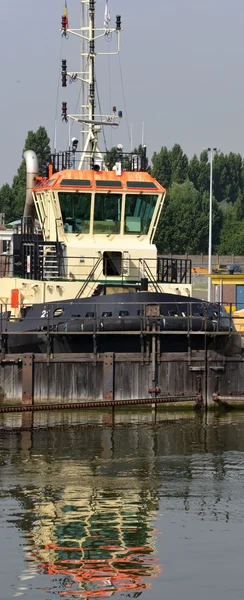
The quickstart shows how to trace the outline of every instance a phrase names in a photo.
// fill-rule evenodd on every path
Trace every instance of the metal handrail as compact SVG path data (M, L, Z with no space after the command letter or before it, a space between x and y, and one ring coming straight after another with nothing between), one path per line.
M102 255L101 257L99 257L92 269L86 280L81 287L75 298L78 299L82 296L90 281L92 280L96 270L103 259Z
M85 256L82 265L79 256L64 255L57 252L55 264L57 268L57 272L50 277L56 280L69 281L72 277L68 277L67 270L72 271L73 279L90 281L93 274L95 274L94 264L95 256ZM116 274L106 275L108 279L116 279L124 281L138 282L141 277L142 266L144 263L144 269L149 280L153 284L156 291L161 291L158 284L163 283L167 283L167 281L162 281L158 276L158 272L157 268L158 262L158 258L149 258L145 257L144 259L126 258L128 262L128 271L126 275L123 268L123 255L121 261L121 270L120 274ZM37 265L35 260L33 267L28 275L24 271L24 258L23 256L16 262L14 255L7 254L0 254L0 278L8 276L22 277L28 279L37 279L43 281L51 278L45 276L42 271L42 266L40 262L40 272L36 271ZM45 242L40 245L44 247L54 247L55 243L49 242ZM178 275L176 283L181 283L180 264L178 267ZM101 255L98 259L100 262L105 261L105 272L106 270L106 259ZM10 266L12 271L10 275L9 270ZM90 269L89 275L86 271ZM184 282L187 283L188 276ZM156 272L154 276L152 270ZM170 278L168 283L171 283ZM40 250L38 245L38 252ZM7 263L9 266L7 269Z
M140 264L142 265L142 269L146 271L145 272L147 276L149 281L153 286L156 292L161 292L161 289L154 277L149 266L148 265L145 259L139 259Z

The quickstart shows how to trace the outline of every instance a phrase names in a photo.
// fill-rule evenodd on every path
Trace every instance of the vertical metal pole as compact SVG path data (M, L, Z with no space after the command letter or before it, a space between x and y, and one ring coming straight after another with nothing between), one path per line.
M57 119L55 119L55 123L54 136L54 153L58 152L57 151Z
M71 123L69 118L68 125L68 147L70 151L71 149ZM73 166L72 168L74 168Z
M211 276L212 268L212 195L213 173L213 151L211 148L210 153L210 189L209 210L209 239L208 260L208 301L211 302L211 286L212 284L210 274Z
M86 43L83 37L81 40L81 70L82 74L81 76L83 80L85 76L86 64L85 54L86 50ZM81 86L81 98L80 96L81 112L82 116L86 116L86 112L83 106L86 104L85 89L86 84L82 79ZM81 3L81 28L87 26L87 8L84 3ZM80 144L81 152L83 151L85 143L85 136L84 129L85 125L83 123L82 126L80 136ZM87 35L87 32L82 31L84 35Z

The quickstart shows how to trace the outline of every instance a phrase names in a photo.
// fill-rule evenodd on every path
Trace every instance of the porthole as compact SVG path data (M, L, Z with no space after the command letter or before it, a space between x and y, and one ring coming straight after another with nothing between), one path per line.
M53 313L53 317L58 317L62 315L63 315L64 311L62 308L56 308Z

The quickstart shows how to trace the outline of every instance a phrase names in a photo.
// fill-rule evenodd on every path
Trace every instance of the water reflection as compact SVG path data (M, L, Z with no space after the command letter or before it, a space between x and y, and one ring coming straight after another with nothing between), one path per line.
M141 595L148 599L148 587L152 598L158 577L162 581L168 581L163 572L170 570L169 556L177 555L172 526L177 517L179 530L177 542L187 548L185 533L193 539L197 530L196 522L212 523L242 522L244 517L243 505L244 445L244 416L235 418L228 415L222 417L198 415L177 420L174 415L156 424L148 426L79 428L74 429L41 431L29 428L25 417L25 427L12 434L0 431L0 499L3 509L0 515L0 527L18 528L25 561L25 568L20 570L14 595L46 600L49 595L81 598L120 596L135 598ZM166 535L160 537L155 529L159 520ZM178 561L182 565L182 553Z
M153 473L153 438L144 430L119 432L120 444L114 442L114 433L109 430L99 429L94 431L56 432L21 432L12 459L11 467L18 485L11 489L11 495L19 504L22 510L13 512L12 521L24 532L28 542L25 548L25 560L28 565L37 566L37 571L48 576L47 580L51 585L46 584L48 591L66 597L109 597L117 593L129 593L130 597L138 597L143 590L150 587L150 579L161 573L156 550L156 536L154 524L158 509L157 483ZM22 579L28 579L28 568L22 575ZM142 456L136 456L140 445ZM20 586L16 594L21 595ZM16 444L16 437L11 440Z
M156 576L159 570L155 556L155 540L151 524L158 506L157 497L151 492L136 490L117 493L104 490L97 491L91 488L67 487L63 490L41 490L26 489L24 502L29 519L30 531L29 541L31 548L27 555L27 559L36 562L46 574L59 576L59 593L63 596L76 594L82 597L111 596L114 592L139 591L150 586L144 581L145 577Z

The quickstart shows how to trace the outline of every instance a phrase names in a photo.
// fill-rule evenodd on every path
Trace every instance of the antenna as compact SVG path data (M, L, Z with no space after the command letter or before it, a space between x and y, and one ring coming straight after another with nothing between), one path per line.
M144 120L142 123L142 139L141 144L142 142L142 148L144 145Z
M110 27L110 14L107 0L105 2L104 26L101 28L96 28L95 16L96 4L96 0L80 0L81 6L81 21L79 29L73 29L69 27L67 7L66 0L64 14L62 18L62 35L67 39L69 33L77 37L81 43L81 71L77 73L67 72L67 76L74 81L79 81L81 85L81 104L79 114L67 114L67 119L82 123L81 130L81 157L78 169L82 169L89 159L90 164L88 168L93 168L94 164L95 156L103 159L98 144L98 136L103 126L118 126L122 113L121 111L115 112L111 115L98 115L95 111L96 106L95 95L96 86L95 71L95 60L98 55L117 55L120 51L121 16L117 15L115 27ZM111 37L115 33L117 37L117 46L115 51L108 52L100 52L96 50L96 41L101 38Z
M55 119L54 135L54 154L57 150L57 119Z

